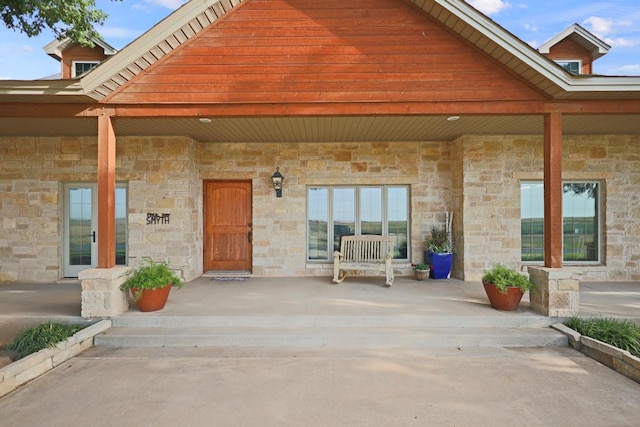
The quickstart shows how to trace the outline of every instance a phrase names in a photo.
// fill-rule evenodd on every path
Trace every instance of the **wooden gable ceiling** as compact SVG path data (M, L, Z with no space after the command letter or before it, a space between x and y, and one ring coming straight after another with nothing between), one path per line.
M544 96L530 85L510 72L502 65L446 29L420 9L403 0L247 0L208 26L187 42L142 72L102 102L114 104L198 104L299 103L348 102L403 102L543 100Z

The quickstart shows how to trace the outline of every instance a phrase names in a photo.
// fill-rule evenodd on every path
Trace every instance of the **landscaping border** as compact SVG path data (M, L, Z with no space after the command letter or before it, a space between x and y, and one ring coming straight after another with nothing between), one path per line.
M634 356L629 352L610 345L601 341L582 335L574 330L561 323L552 324L552 327L568 336L570 346L591 358L599 362L621 374L639 383L640 383L640 358Z
M95 336L103 332L112 326L111 320L103 320L82 329L75 334L64 341L57 343L53 348L46 348L27 356L8 365L0 369L0 398L16 389L21 385L31 380L36 378L77 355L83 351L93 346Z

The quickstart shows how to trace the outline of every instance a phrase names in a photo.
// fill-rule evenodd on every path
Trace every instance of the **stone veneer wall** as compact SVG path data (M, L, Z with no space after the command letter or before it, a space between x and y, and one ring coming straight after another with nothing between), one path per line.
M118 166L117 179L128 182L129 194L128 216L129 230L129 265L136 266L149 258L157 262L168 262L173 269L179 270L186 282L202 275L202 186L199 177L197 151L197 143L187 137L122 137L117 139ZM169 224L147 224L148 213L169 214Z
M464 241L464 280L479 280L484 270L499 262L514 266L521 266L520 251L520 180L543 180L543 138L539 136L464 136L455 144L461 144L464 155L463 196L464 228L462 232ZM617 281L640 280L640 248L637 243L640 239L640 202L640 171L637 166L640 159L640 136L582 136L563 138L563 180L600 180L603 184L601 205L605 214L603 220L603 266L566 266L562 268L573 271L574 278L585 281Z
M52 282L61 278L62 252L62 184L68 182L97 182L97 138L0 138L0 188L2 195L0 206L0 281L19 281ZM150 257L157 261L167 261L180 270L186 280L191 280L202 273L201 189L197 160L197 144L188 138L117 138L117 151L116 180L129 182L129 265L137 265L142 258ZM170 213L170 225L146 225L146 215L148 213Z
M542 136L465 136L451 143L433 142L358 143L263 143L215 144L197 143L188 138L117 138L117 180L129 182L129 253L131 266L148 256L157 261L168 261L181 270L187 281L202 274L202 180L207 179L249 179L253 181L254 249L253 273L258 276L330 275L330 264L305 263L306 227L306 185L403 184L411 185L411 262L422 262L422 240L432 224L443 224L445 211L454 210L454 240L458 248L452 276L477 281L484 270L497 262L520 266L520 180L543 179L543 147ZM60 278L61 250L62 182L96 182L97 143L95 138L0 138L0 217L0 281L54 281ZM604 266L572 268L581 280L640 280L640 224L640 191L638 136L564 137L564 179L602 179L604 219ZM285 178L282 198L276 198L269 178L279 165ZM146 225L146 213L170 213L170 224ZM399 270L410 272L408 262Z
M61 182L95 181L97 157L97 143L95 138L28 138L6 137L0 139L0 235L0 281L34 281L39 282L54 281L60 278L62 230L60 220L62 213Z
M398 142L394 143L287 143L199 144L199 155L202 179L251 179L253 183L253 273L257 276L288 276L331 275L331 264L306 263L306 188L310 185L373 184L407 184L411 186L412 262L423 262L422 241L430 225L444 220L444 212L449 209L451 189L450 143L435 143ZM278 166L285 177L282 198L276 198L270 177ZM411 269L407 262L403 267L407 273Z

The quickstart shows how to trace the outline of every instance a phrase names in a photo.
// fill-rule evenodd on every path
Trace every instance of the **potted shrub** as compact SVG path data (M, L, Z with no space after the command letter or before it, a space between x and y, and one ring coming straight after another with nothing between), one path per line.
M483 285L488 298L492 307L499 310L510 311L516 310L520 302L522 297L526 291L535 291L535 285L529 278L515 270L507 267L501 264L496 264L493 268L485 272L482 278Z
M164 263L155 263L151 260L147 260L145 264L134 270L120 287L121 290L126 292L130 289L133 298L140 310L144 312L155 311L162 309L165 305L172 285L178 287L182 287L183 283L176 273L169 269L168 265Z
M421 281L426 279L429 277L430 267L428 264L414 264L413 267L414 273L415 271L415 276L416 280Z
M451 239L451 235L447 227L432 226L424 244L425 251L424 253L425 261L430 267L430 277L434 279L444 279L450 276L453 259L454 246Z

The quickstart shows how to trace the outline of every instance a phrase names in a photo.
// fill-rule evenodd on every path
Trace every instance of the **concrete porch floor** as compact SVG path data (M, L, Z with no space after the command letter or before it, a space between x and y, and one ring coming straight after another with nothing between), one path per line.
M204 276L188 283L181 289L173 288L166 307L155 314L161 316L264 316L268 315L363 316L378 316L491 317L497 319L519 317L542 317L530 309L528 295L525 295L517 312L501 312L491 308L479 282L466 282L454 279L417 281L412 277L397 277L393 287L385 288L383 276L375 277L351 277L341 284L333 285L330 277L251 278L244 280L220 281ZM0 283L0 346L19 327L48 320L80 320L80 284L74 281L50 284ZM580 283L580 316L599 316L640 319L640 282L609 282L605 283ZM122 316L146 316L133 305Z

